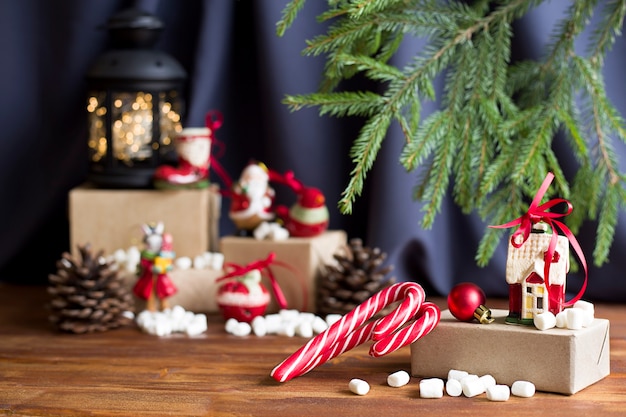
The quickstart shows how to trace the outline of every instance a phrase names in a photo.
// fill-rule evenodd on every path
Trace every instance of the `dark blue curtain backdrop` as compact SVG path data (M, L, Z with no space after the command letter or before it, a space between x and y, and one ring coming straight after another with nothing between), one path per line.
M335 205L348 182L351 165L347 152L360 127L359 120L319 117L316 108L292 113L280 102L285 94L311 93L319 87L324 59L301 56L305 41L324 31L315 19L326 2L309 0L297 21L282 39L275 35L275 25L287 0L149 0L133 2L118 0L72 0L54 1L32 0L0 0L0 111L0 188L3 197L0 206L0 280L19 283L45 283L62 251L69 249L67 206L68 191L84 182L87 170L86 143L86 87L84 75L96 57L107 48L107 33L96 28L121 9L133 5L157 15L166 25L157 47L176 57L188 71L185 126L202 126L206 112L214 108L224 113L224 126L216 133L227 149L220 161L232 176L237 176L249 158L260 160L280 173L291 168L304 183L322 188L329 201L332 229L342 229L387 252L398 280L416 280L425 286L429 295L445 295L456 282L472 281L480 285L489 296L507 296L507 286L504 279L506 249L504 241L488 267L479 269L474 261L477 245L487 226L476 215L463 216L450 200L445 202L432 230L420 229L420 204L411 199L417 173L406 173L398 161L403 141L400 134L392 128L351 216L340 215ZM609 263L601 268L591 267L585 299L626 301L626 214L622 212ZM555 21L570 2L549 2L533 11L516 25L514 45L516 58L538 57ZM626 40L620 37L607 58L605 76L609 96L622 115L626 115L623 69L626 62ZM589 261L594 248L595 224L589 223L578 236ZM396 60L401 66L422 46L420 40L406 42ZM583 278L579 272L568 279L569 289L577 291ZM222 235L234 232L224 210L220 227ZM626 148L622 142L613 144L621 155L622 172L626 170ZM563 164L569 176L576 169L568 153L563 153ZM435 108L436 103L425 104L425 114ZM555 145L558 151L562 141L557 138Z

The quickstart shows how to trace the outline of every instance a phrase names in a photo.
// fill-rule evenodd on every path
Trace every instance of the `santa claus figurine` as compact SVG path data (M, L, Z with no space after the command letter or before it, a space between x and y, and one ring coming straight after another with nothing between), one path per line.
M274 218L273 208L273 204L275 193L269 184L269 176L267 167L261 163L250 163L243 170L238 181L232 186L231 203L229 211L229 217L235 225L239 233L244 235L249 234L258 226L263 222L270 221Z

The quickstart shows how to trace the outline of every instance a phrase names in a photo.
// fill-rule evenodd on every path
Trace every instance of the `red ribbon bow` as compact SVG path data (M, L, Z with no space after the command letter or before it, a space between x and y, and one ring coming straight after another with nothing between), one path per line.
M272 287L272 291L280 308L283 309L287 308L287 302L281 289L271 270L270 266L273 262L278 265L285 266L284 264L278 261L274 261L276 256L274 252L270 252L267 258L263 260L258 260L250 263L244 266L229 262L224 264L224 270L231 270L225 275L216 279L216 281L220 281L239 276L242 276L254 270L259 270L263 275L265 270Z
M550 200L543 204L539 204L554 178L554 174L549 172L546 176L541 186L534 197L526 213L520 217L510 222L501 225L489 226L491 228L509 228L519 225L519 229L515 231L511 237L511 242L514 247L519 248L526 242L532 230L532 225L541 222L547 223L552 228L552 236L545 256L544 273L545 284L549 296L550 302L559 302L550 291L550 284L549 277L550 265L553 261L558 238L557 227L562 231L569 241L576 253L585 272L585 278L582 287L576 296L568 302L563 303L563 306L571 306L581 298L586 289L588 276L587 264L582 250L574 235L566 225L556 219L569 215L573 211L573 206L568 200L560 198ZM554 213L548 210L557 205L563 203L567 204L567 211L564 213ZM520 242L519 236L523 237Z
M232 184L232 180L226 171L218 161L218 158L224 154L225 145L215 137L215 133L223 124L223 114L217 110L211 110L206 113L205 118L205 126L211 130L211 141L210 166L217 174L224 183L227 188L230 188Z

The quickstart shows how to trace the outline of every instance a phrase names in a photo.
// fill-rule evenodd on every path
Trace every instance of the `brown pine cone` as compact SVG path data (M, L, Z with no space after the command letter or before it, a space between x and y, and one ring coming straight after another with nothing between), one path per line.
M109 330L129 323L133 321L124 313L133 311L134 298L123 282L118 272L103 256L103 251L99 251L94 257L89 244L78 246L80 254L80 259L74 259L70 253L63 253L62 257L57 263L57 273L49 275L48 293L52 296L49 306L51 313L49 320L60 330L73 333L84 333Z
M378 248L363 247L362 239L354 238L349 241L349 245L345 249L345 253L337 253L333 255L336 264L325 266L325 270L318 281L317 292L317 313L321 315L334 314L346 314L376 293L393 284L396 279L386 277L393 269L393 265L383 266L387 255Z

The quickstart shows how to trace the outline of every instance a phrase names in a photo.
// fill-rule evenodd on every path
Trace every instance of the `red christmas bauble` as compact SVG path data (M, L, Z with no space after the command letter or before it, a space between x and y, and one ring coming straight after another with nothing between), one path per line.
M485 303L486 299L485 295L482 289L475 284L468 282L463 282L453 287L448 296L447 301L449 310L454 317L461 321L468 322L473 320L476 309Z

